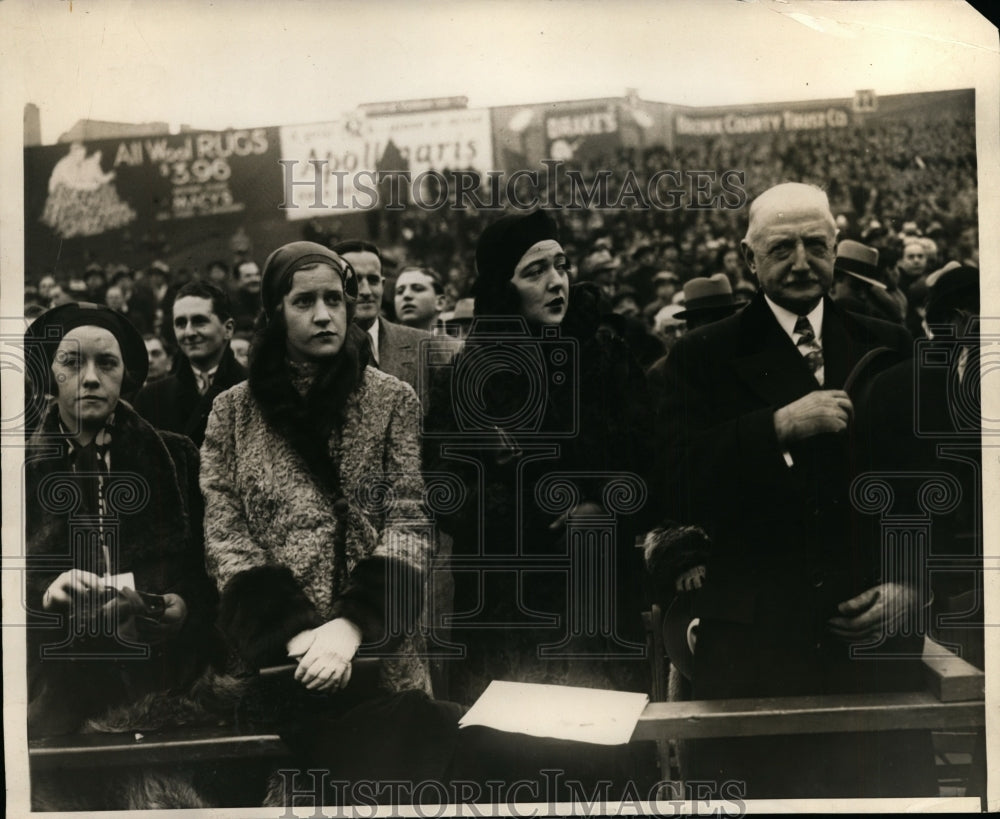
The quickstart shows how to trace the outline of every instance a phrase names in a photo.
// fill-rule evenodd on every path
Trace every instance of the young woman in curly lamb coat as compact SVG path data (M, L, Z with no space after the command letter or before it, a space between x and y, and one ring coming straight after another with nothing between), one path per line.
M326 767L340 778L384 776L440 776L451 752L448 741L439 742L443 757L386 751L389 746L410 749L436 731L455 732L458 709L429 700L430 682L418 627L431 535L424 513L418 439L420 405L411 387L368 365L367 335L351 322L358 288L354 271L341 257L317 243L295 242L275 250L266 262L261 289L262 311L251 353L249 379L216 398L202 449L201 485L206 501L206 550L208 567L222 590L219 624L243 662L252 668L295 663L294 682L279 694L265 692L265 706L304 765ZM373 679L362 679L358 651L380 657Z

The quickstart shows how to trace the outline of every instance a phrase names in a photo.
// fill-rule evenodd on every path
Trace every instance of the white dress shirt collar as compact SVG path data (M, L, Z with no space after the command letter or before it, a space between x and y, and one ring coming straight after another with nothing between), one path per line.
M794 328L799 316L774 302L765 294L766 301L779 324L792 341L796 343ZM822 329L824 310L824 300L820 299L818 304L807 316L817 341L821 344L822 338Z

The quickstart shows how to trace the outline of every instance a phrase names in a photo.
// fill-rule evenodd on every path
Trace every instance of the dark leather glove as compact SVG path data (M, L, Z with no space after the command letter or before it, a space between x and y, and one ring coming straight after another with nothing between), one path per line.
M158 606L152 606L150 600L143 600L145 611L136 618L140 640L154 644L163 642L179 632L187 618L187 608L183 598L176 594L169 593L162 596L162 611Z

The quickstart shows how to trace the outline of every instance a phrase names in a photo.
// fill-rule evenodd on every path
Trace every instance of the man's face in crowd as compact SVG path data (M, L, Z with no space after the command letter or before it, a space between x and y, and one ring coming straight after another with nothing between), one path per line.
M537 325L559 325L565 316L569 298L568 262L562 247L557 241L549 239L534 244L522 257L515 268L512 282L520 297L520 313L529 323Z
M181 297L175 301L173 311L174 331L181 350L193 364L202 370L209 370L218 364L233 333L234 322L231 318L223 321L214 313L212 299L190 295Z
M107 289L105 296L105 301L107 306L114 310L121 311L125 304L124 295L119 287L114 286Z
M658 299L665 303L669 303L677 291L677 282L670 279L658 279L656 283L656 294Z
M638 305L633 297L628 296L620 299L613 309L614 313L628 317L636 317L640 315L640 310Z
M900 264L901 269L908 275L916 278L925 272L927 259L925 250L921 244L915 243L910 243L905 246Z
M143 340L147 351L149 366L147 377L148 382L160 379L164 377L168 374L171 364L171 359L167 354L162 342L159 338L148 338Z
M355 321L366 329L372 325L379 315L383 296L384 282L381 263L378 257L374 253L367 251L358 251L342 254L344 259L351 265L357 275L358 287L358 294L355 311Z
M55 284L49 289L50 306L54 307L74 301L73 297L68 293L65 290L61 285Z
M744 254L749 268L757 277L766 294L777 304L799 315L806 315L817 305L832 284L835 255L835 226L825 197L819 190L797 183L788 183L771 188L758 197L752 210L747 237L743 242Z
M444 296L436 293L434 287L434 281L425 273L419 270L405 270L397 277L395 289L395 310L397 319L400 323L420 328L427 329L432 325L443 308Z
M259 294L261 285L261 275L259 267L253 262L245 262L239 265L237 272L237 284L239 289L249 294Z

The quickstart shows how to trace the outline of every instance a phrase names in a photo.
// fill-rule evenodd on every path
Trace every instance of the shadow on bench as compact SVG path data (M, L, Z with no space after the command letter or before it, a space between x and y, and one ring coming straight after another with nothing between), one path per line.
M230 760L279 760L290 756L289 749L276 731L268 730L237 732L233 726L199 726L144 732L76 734L41 738L29 741L29 761L32 771L49 771L60 768L95 768L99 767L165 765ZM261 669L261 677L265 679L293 675L296 664ZM355 666L375 665L378 659L357 659Z

